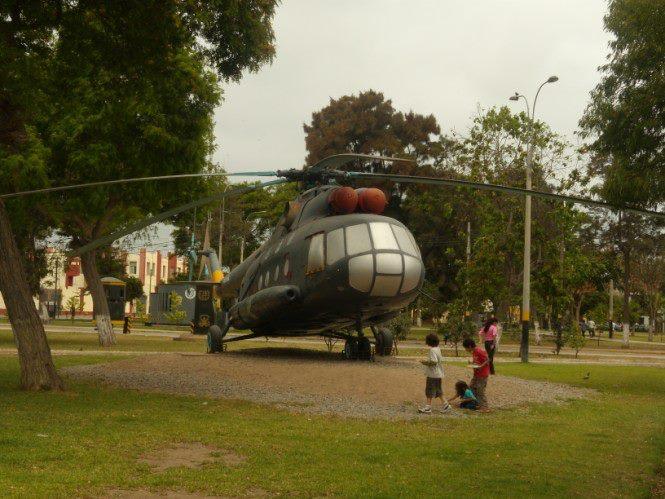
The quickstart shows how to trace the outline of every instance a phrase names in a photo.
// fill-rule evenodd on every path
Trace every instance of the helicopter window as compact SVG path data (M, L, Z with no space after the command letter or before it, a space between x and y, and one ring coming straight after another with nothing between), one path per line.
M402 277L401 275L397 276L377 275L371 292L371 296L395 296L399 290Z
M359 256L349 259L349 283L351 287L363 292L368 292L371 287L373 276L373 256L369 254Z
M395 235L401 251L414 256L418 256L418 251L407 231L402 227L396 225L392 225L392 228Z
M399 248L388 223L380 222L371 222L370 226L373 242L374 249L383 249L398 250Z
M402 256L398 253L380 253L376 255L376 259L377 273L386 274L402 274Z
M366 224L360 224L346 227L346 245L348 255L353 255L369 251L371 251L372 248Z
M343 258L345 254L344 245L344 238L343 227L332 231L327 234L326 245L326 261L327 265L331 265Z
M311 237L308 257L307 270L307 274L318 272L324 269L324 264L325 260L324 255L324 233L318 233Z
M400 292L405 293L410 291L416 287L420 279L422 267L420 262L418 259L404 255L405 263L405 271L404 280Z

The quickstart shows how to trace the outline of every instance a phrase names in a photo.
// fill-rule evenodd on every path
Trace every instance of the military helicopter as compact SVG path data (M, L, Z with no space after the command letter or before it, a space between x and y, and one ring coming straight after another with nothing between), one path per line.
M204 252L209 262L211 279L197 286L197 299L203 302L200 327L207 333L209 352L222 352L226 343L264 336L303 336L314 335L345 339L344 354L349 359L369 359L372 354L372 343L364 334L364 328L371 327L376 354L387 355L392 349L393 339L389 331L378 326L398 314L418 297L425 272L418 245L408 228L398 220L382 215L387 203L385 194L378 188L354 188L341 185L358 179L472 188L551 199L663 217L664 213L625 206L616 206L592 199L498 185L434 177L343 171L338 169L353 161L410 161L405 159L347 153L331 156L308 168L260 172L187 174L105 181L4 194L1 198L110 184L213 175L270 176L278 179L225 191L217 195L200 199L137 222L107 236L94 240L69 254L75 256L108 244L126 235L190 209L258 189L287 182L299 182L305 189L296 199L286 204L283 214L270 237L246 259L223 277L217 256L211 249ZM214 298L235 298L235 303L226 310L215 311L211 304ZM240 330L251 330L248 334L226 337L231 327Z

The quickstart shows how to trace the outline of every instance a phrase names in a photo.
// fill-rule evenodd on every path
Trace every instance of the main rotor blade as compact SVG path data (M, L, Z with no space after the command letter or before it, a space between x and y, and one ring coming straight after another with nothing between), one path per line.
M40 193L42 194L90 187L150 181L159 180L168 180L186 178L206 177L227 176L276 176L278 172L268 171L261 172L235 172L231 173L223 172L214 172L198 173L169 175L145 177L136 177L132 178L90 182L79 184L60 186L38 189L22 191L11 193L0 194L0 199L5 199Z
M386 180L402 183L424 184L437 185L456 187L464 187L473 189L486 190L511 194L525 195L558 201L566 201L584 205L600 207L612 210L618 210L643 215L647 215L661 218L665 218L665 212L655 211L612 204L588 198L558 194L507 186L460 180L432 177L354 172L348 172L347 178Z
M317 171L323 169L336 169L349 163L357 159L374 160L391 161L414 162L413 160L409 159L362 154L348 153L344 153L327 157L313 165L304 169L311 171Z
M159 214L135 223L113 233L95 240L68 253L69 257L77 256L102 246L107 245L114 241L131 233L135 232L155 223L159 222L179 213L186 211L192 208L218 201L223 198L247 193L258 189L289 182L287 179L279 179L256 185L243 187L225 191L219 194L200 199L196 201L168 210Z

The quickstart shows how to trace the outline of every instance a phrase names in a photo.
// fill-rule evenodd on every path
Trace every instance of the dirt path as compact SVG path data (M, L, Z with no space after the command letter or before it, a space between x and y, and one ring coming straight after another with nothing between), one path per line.
M190 354L167 354L156 356L145 356L102 364L71 367L62 370L71 378L92 380L126 388L172 393L247 400L265 404L272 404L298 412L328 413L365 418L417 418L416 406L424 401L424 377L421 367L412 361L389 358L372 363L345 361L327 352L258 348L218 355ZM503 408L535 402L549 403L589 396L593 391L559 384L531 381L505 376L492 376L488 386L488 397L492 408ZM455 381L470 378L469 369L453 366L445 366L444 393L451 397ZM464 414L457 409L454 415Z

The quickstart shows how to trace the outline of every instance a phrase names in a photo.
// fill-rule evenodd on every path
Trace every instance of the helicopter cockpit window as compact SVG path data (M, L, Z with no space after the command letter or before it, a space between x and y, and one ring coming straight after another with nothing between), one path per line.
M396 225L392 225L392 228L395 235L401 251L414 256L419 256L418 251L407 231L402 227Z
M329 266L341 259L345 256L344 241L344 236L343 227L332 231L327 234L326 243L326 264Z
M350 256L366 252L371 251L372 247L369 236L368 229L366 224L360 224L346 227L345 231L346 237L346 244L347 252Z
M310 242L307 266L307 274L311 274L323 270L325 262L324 251L324 233L319 233L314 235L310 238Z
M373 222L369 224L375 249L380 250L399 250L397 243L388 223L382 222Z
M289 273L290 267L290 263L289 256L288 254L285 256L283 270L284 277L289 278L290 278Z

